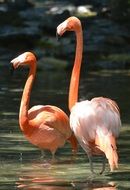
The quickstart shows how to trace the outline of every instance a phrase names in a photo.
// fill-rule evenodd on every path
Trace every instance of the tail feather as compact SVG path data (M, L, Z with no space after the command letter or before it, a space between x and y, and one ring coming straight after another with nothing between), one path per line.
M110 147L111 145L110 149L109 146L106 148L105 153L109 163L111 171L112 171L117 168L118 168L118 157L116 143L115 139L112 135L109 137L110 141Z
M111 171L112 171L117 168L118 168L118 157L116 143L115 137L111 134L106 135L108 136L104 135L97 135L96 140L96 142L95 142L98 148L105 153L106 157L108 160L110 167Z

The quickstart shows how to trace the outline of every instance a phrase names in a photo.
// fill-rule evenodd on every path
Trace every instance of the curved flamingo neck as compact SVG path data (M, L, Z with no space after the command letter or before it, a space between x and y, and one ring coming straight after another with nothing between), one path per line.
M27 129L29 124L28 115L29 104L30 100L30 96L32 87L36 72L36 62L32 62L29 64L30 68L27 80L24 88L22 97L21 102L19 115L19 119L20 127L22 131L27 132L25 131L29 132L29 129Z
M71 109L78 100L78 93L79 83L80 71L82 58L83 46L83 38L82 27L80 24L79 27L76 31L75 29L76 39L76 48L75 59L73 68L70 82L69 93L69 110L71 110Z

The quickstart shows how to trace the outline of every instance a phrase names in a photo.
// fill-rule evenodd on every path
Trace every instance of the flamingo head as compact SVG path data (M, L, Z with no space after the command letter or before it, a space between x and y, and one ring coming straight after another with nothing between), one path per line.
M28 65L32 63L36 62L36 58L34 54L30 52L26 52L22 54L12 60L11 61L12 65L14 69L18 68L19 66Z
M77 17L73 16L70 17L60 24L58 25L57 30L56 32L57 36L61 36L67 31L78 31L79 30L81 26L81 22L80 21Z

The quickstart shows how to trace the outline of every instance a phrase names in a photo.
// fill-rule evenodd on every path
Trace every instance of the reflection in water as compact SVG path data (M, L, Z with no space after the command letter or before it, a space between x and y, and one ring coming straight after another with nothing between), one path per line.
M17 188L21 189L26 187L26 189L43 189L52 190L61 189L65 190L69 187L66 187L67 184L64 179L58 178L57 175L57 171L52 167L54 166L49 164L51 163L47 163L47 162L43 164L41 163L33 163L32 165L30 164L27 168L23 169L21 174L20 175L19 180L15 183L17 184ZM56 173L54 175L54 169ZM63 188L62 186L63 184Z
M102 187L100 188L95 188L92 190L116 190L116 187Z
M113 173L106 170L103 176L91 176L88 159L81 147L76 157L72 159L70 147L68 143L55 154L58 161L54 164L50 164L49 160L51 156L47 151L44 161L40 161L41 152L35 147L28 143L19 129L18 118L19 107L22 91L28 71L23 73L21 69L15 73L13 78L10 78L6 68L0 70L0 77L1 75L0 86L0 189L4 190L15 189L33 190L34 189L41 190L39 189L68 190L87 190L100 189L115 190L117 185L118 190L130 189L130 137L130 92L129 83L130 85L130 71L117 71L113 72L109 71L93 72L82 72L80 84L80 92L79 96L80 100L86 99L86 98L90 99L96 96L106 96L117 101L121 109L121 114L123 125L119 139L117 144L119 153L119 169ZM37 73L37 76L31 96L31 106L37 104L53 104L67 111L67 95L69 80L69 74L64 72L44 72L42 71ZM101 166L101 158L96 158L95 162L96 170L99 171ZM114 182L115 186L109 182Z
M19 179L16 183L18 189L25 189L29 190L34 189L40 190L44 189L49 190L67 190L76 189L83 190L87 189L92 190L116 190L116 187L114 183L110 182L109 183L101 181L96 181L92 179L90 180L72 180L64 176L67 174L63 175L62 174L65 172L61 168L61 174L62 175L58 175L58 170L53 168L55 166L53 166L48 169L44 167L43 166L42 164L38 163L34 164L33 162L33 164L27 167L27 169L24 169L20 175ZM60 164L58 163L57 163L58 165Z

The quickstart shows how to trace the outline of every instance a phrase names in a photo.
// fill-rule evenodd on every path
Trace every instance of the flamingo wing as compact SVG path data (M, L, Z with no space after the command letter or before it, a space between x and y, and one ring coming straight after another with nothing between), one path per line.
M67 138L69 138L70 137L72 132L70 128L69 121L69 119L67 115L59 108L55 106L45 105L46 106L38 105L40 106L35 106L30 109L28 113L29 115L29 119L31 124L33 122L35 126L40 126L46 125L50 127L50 128L54 128Z
M30 127L34 128L33 129L31 134L26 136L27 139L33 144L41 148L42 149L48 149L52 152L55 152L58 147L62 147L65 143L66 140L71 136L72 132L70 128L68 116L59 108L54 106L47 105L45 106L39 105L33 107L28 111L29 123Z
M119 131L121 126L121 123L119 109L116 103L108 98L98 97L99 98L95 98L90 101L86 100L75 104L72 109L70 116L70 125L81 146L89 156L89 160L91 161L90 157L94 154L103 154L103 151L104 152L108 160L110 165L111 171L113 171L113 169L118 167L118 157L115 138L119 135Z
M106 98L101 97L99 98L95 98L90 101L86 100L86 101L79 102L74 105L71 111L70 118L70 125L72 130L76 136L80 144L85 143L87 148L89 142L91 142L95 141L96 134L100 132L101 132L105 135L108 135L106 134L110 133L115 137L117 137L119 135L119 131L121 124L119 111L118 107L115 102L111 100Z
M97 118L98 124L100 127L97 127L99 128L101 127L105 129L104 130L102 129L104 132L111 132L114 137L118 137L119 135L121 124L119 108L115 101L112 100L108 98L100 97L96 97L98 98L93 98L91 101L93 105Z

